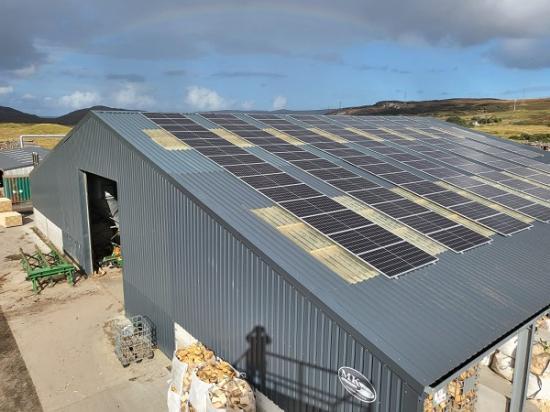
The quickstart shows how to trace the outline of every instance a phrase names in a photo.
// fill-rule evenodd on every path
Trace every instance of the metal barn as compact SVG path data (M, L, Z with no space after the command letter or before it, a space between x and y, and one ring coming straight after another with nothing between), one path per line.
M158 346L170 357L174 349L174 324L178 325L246 373L250 382L284 410L391 411L463 410L449 388L458 382L465 394L471 384L470 372L481 360L513 336L518 341L508 411L522 411L527 394L530 353L537 320L548 312L550 301L550 155L428 119L305 115L144 113L99 111L90 113L31 174L36 225L89 274L108 249L105 237L99 237L101 218L107 216L118 226L124 264L124 297L127 314L147 315L156 326ZM349 392L339 372L343 366L358 372L372 385L375 399L365 403Z
M0 151L0 187L3 187L4 195L12 200L12 203L16 204L28 202L31 196L29 174L33 170L35 162L39 162L46 157L50 151L39 146L24 146L26 147L5 149Z

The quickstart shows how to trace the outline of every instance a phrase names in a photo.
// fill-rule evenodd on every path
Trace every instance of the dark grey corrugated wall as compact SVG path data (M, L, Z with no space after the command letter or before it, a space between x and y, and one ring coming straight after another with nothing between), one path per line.
M195 336L248 374L250 380L285 410L392 411L418 411L418 396L394 373L320 310L319 306L300 293L261 258L186 196L167 179L120 140L92 115L79 129L76 135L56 150L33 177L34 206L63 229L68 252L83 263L87 258L85 215L79 189L79 170L84 170L118 181L122 244L125 261L124 276L125 303L127 312L145 314L156 323L159 345L169 356L173 348L173 321L177 322ZM361 405L347 397L338 380L336 373L339 366L350 366L362 371L371 379L378 392L378 401L370 406Z

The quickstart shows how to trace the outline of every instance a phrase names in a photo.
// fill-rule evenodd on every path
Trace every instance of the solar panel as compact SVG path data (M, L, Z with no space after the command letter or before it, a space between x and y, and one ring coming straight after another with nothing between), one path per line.
M416 156L406 153L399 153L397 154L392 154L387 157L389 157L395 160L402 161L402 162L407 161L409 161L422 160Z
M240 165L260 163L264 163L264 161L253 155L226 155L224 156L209 156L210 159L221 165Z
M368 190L355 191L351 192L352 195L362 201L370 205L373 205L385 202L398 200L401 199L401 196L385 188L380 187Z
M471 177L462 175L457 177L447 178L444 180L458 187L464 188L468 188L482 185L483 183Z
M421 182L410 183L402 185L402 187L416 194L421 195L425 195L429 194L443 192L447 190L440 186L439 186L432 182L426 181Z
M323 194L304 184L297 184L299 185L287 186L274 187L263 189L259 191L274 201L278 202L295 199L304 199L319 196Z
M280 173L281 171L275 167L269 164L257 164L253 165L236 165L224 167L229 171L239 177L248 176L260 175L265 174L271 174Z
M536 188L525 190L525 193L544 200L550 200L550 191L546 189L537 187Z
M341 190L348 192L359 190L363 190L378 187L378 185L364 178L360 177L351 177L353 178L339 179L335 180L331 180L329 183Z
M550 175L544 174L537 174L539 175L534 175L528 178L530 179L530 180L547 185L550 185Z
M407 272L426 265L433 262L435 258L419 249L413 247L409 244L403 242L391 246L362 254L359 256L365 261L384 273L389 277L395 277Z
M426 212L427 209L407 199L402 199L397 201L382 203L377 205L377 209L394 218L398 219L417 214Z
M468 190L478 195L488 198L490 198L498 196L507 194L508 192L502 190L492 186L488 185L482 185L474 187L473 187Z
M537 188L537 186L533 184L524 181L518 180L508 180L503 183L504 184L509 187L523 191Z
M522 222L507 215L499 214L500 215L485 218L480 220L480 222L491 227L498 228L498 232L510 235L528 228L532 225Z
M446 246L458 252L463 252L472 248L485 244L489 242L487 238L462 226L455 227L431 234L433 237Z
M473 164L467 164L460 166L461 169L474 174L493 171L492 170L492 169L488 167L481 165L471 163Z
M474 220L480 220L487 217L496 215L500 214L497 210L493 209L481 204L473 202L463 204L459 205L450 207L450 209L465 216ZM484 224L490 223L490 221L485 221ZM488 226L489 227L497 229L496 227ZM499 232L505 234L507 233Z
M309 152L305 151L301 151L297 152L289 152L277 153L278 156L288 161L297 160L304 160L313 159L317 158L317 156Z
M309 170L324 169L334 168L334 163L328 161L323 159L317 159L313 160L308 160L292 161L291 163L296 166L307 171Z
M439 168L431 169L425 172L435 177L439 178L443 178L445 179L454 177L462 175L461 174L461 173L456 171L441 167Z
M406 217L400 220L405 224L424 234L429 234L456 226L458 224L434 212L428 212L420 215Z
M532 204L519 210L529 216L535 217L537 219L547 223L550 222L550 208L539 204Z
M331 235L330 238L345 246L349 250L358 255L365 252L389 245L403 242L403 240L397 236L379 226L367 226L367 227L350 230Z
M362 154L359 154L361 155L343 157L343 159L353 164L353 165L362 166L381 164L384 164L384 162L374 157ZM332 155L332 152L328 152L331 153Z
M358 176L353 173L345 169L338 167L333 168L321 170L313 170L309 172L319 178L323 180L329 181L339 179L355 177Z
M457 193L448 190L443 192L425 195L424 197L434 202L443 206L448 207L462 204L472 202L471 200Z
M232 146L226 147L198 147L196 150L203 154L209 156L233 155L240 154L247 154L247 152L240 148Z
M492 198L491 200L509 208L513 209L517 209L534 204L530 201L517 195L508 193L503 195Z
M262 175L257 175L245 177L241 179L251 186L257 189L298 184L299 182L298 180L285 173L276 173L278 174Z
M424 181L424 179L417 176L411 173L407 172L398 172L396 173L384 174L383 177L387 180L395 184L401 184Z
M322 196L314 198L294 200L281 202L282 205L297 216L302 217L311 216L345 209L345 207L326 196Z
M348 210L343 211L308 217L305 217L304 220L324 234L333 234L338 232L347 231L354 228L358 228L374 224L372 222L353 212Z

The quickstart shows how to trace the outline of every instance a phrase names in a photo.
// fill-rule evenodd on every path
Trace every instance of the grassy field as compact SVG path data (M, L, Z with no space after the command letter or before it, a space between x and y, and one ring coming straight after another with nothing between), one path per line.
M71 129L71 127L54 124L33 124L11 123L0 123L0 142L9 141L18 141L20 135L25 134L67 134ZM59 139L53 138L41 138L35 140L35 143L50 149L54 147L59 141Z
M471 128L503 137L508 138L520 136L523 134L536 135L550 135L550 101L548 99L517 101L514 108L514 101L509 101L497 108L486 107L480 110L473 110L469 112L449 113L436 113L437 117L444 119L454 115L460 117L469 123L474 123L474 119L496 119L499 121L494 123L474 125L470 125Z

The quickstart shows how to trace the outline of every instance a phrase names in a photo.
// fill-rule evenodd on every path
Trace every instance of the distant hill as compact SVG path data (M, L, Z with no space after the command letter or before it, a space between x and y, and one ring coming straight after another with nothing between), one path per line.
M372 105L345 108L332 111L333 114L363 115L411 115L430 116L489 133L525 142L550 142L550 98L511 100L505 100L488 98L480 99L459 98L454 99L423 101L382 101Z
M38 123L42 122L42 118L38 116L22 112L17 110L10 107L0 106L0 122L21 123Z
M445 115L469 115L474 113L507 111L513 109L514 104L514 100L506 100L490 98L456 98L454 99L418 101L381 101L371 105L344 108L332 111L331 113L357 115L423 115L436 116L440 117ZM524 99L515 101L517 108L539 110L546 110L550 109L550 98L544 99Z
M58 117L43 117L19 111L9 107L0 106L0 123L45 123L58 124L70 126L74 126L91 110L106 110L121 111L126 109L113 108L105 106L95 106L74 111Z

